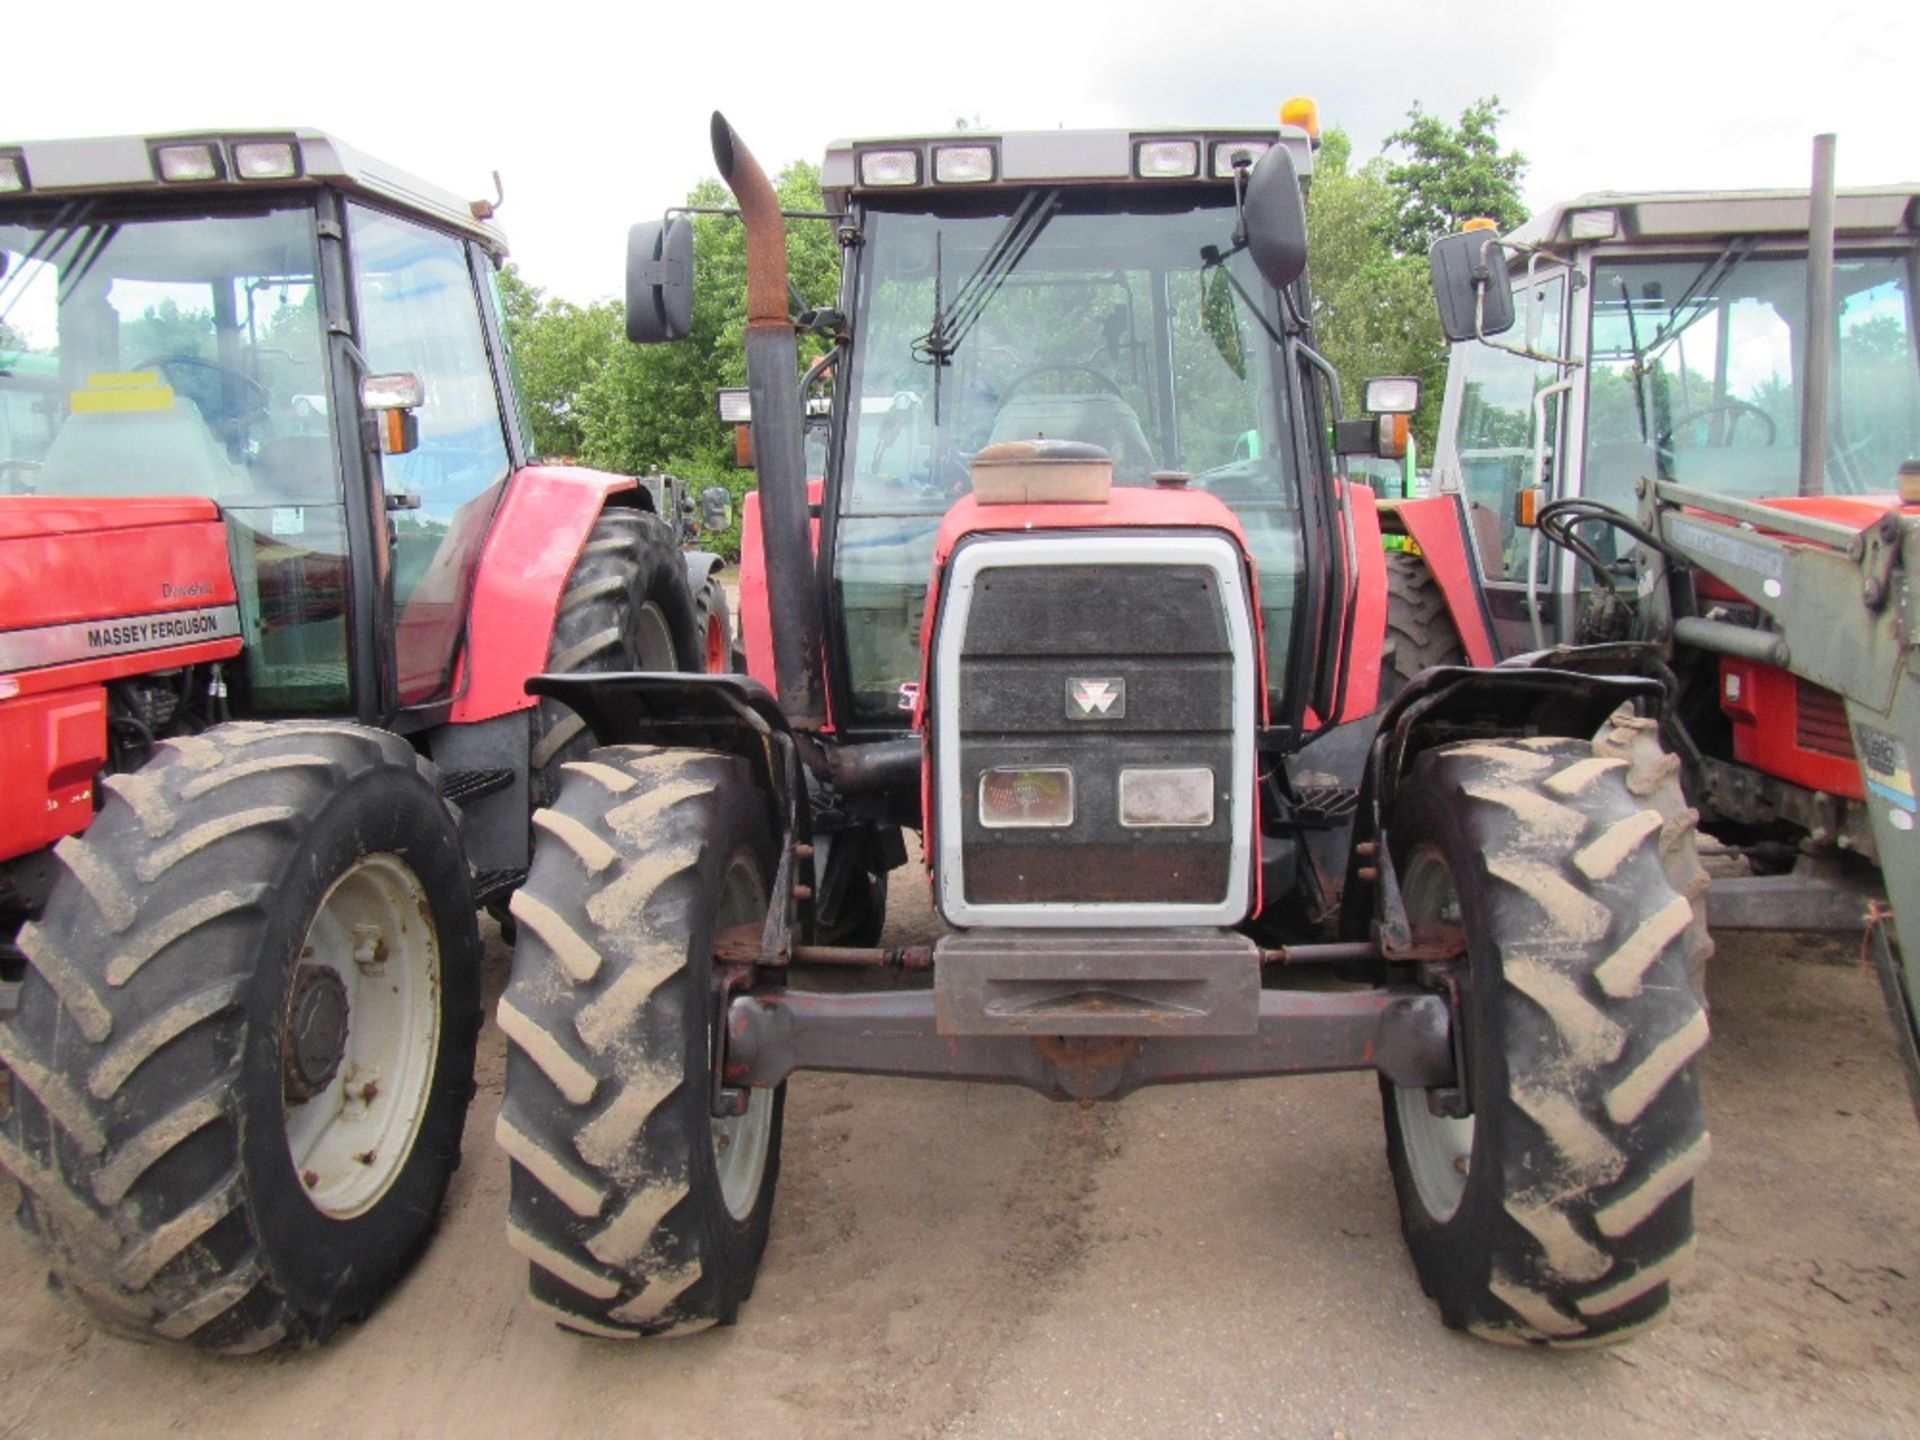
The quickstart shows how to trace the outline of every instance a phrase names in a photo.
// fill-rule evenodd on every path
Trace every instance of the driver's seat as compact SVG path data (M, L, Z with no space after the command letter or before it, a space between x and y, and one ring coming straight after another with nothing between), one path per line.
M1018 440L1046 439L1078 441L1100 446L1114 461L1115 484L1145 484L1155 467L1154 455L1135 410L1120 396L1105 393L1020 395L1008 401L996 415L989 445Z
M159 494L193 495L229 502L247 488L244 475L233 465L192 401L176 397L165 410L99 411L78 410L69 415L47 451L42 467L34 476L35 490L42 495L114 497Z

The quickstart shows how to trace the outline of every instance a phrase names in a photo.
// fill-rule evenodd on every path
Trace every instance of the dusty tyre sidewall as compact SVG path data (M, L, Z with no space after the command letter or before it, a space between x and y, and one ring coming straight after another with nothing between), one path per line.
M1497 1269L1509 1280L1576 1303L1583 1288L1542 1264L1539 1243L1506 1208L1509 1198L1560 1172L1565 1162L1545 1132L1509 1099L1515 1070L1545 1076L1565 1061L1544 1018L1532 1026L1516 1023L1510 1006L1532 1004L1514 997L1503 974L1501 943L1526 942L1521 892L1490 879L1484 860L1496 837L1487 809L1450 801L1449 787L1426 782L1405 793L1391 836L1395 868L1402 876L1419 845L1432 844L1444 856L1452 876L1468 941L1469 972L1463 981L1467 1063L1475 1126L1468 1175L1457 1209L1443 1222L1428 1213L1414 1180L1391 1084L1381 1081L1390 1165L1400 1204L1403 1232L1426 1292L1436 1301L1447 1324L1501 1339L1511 1338L1516 1315L1491 1292ZM1670 1081L1657 1107L1623 1129L1619 1142L1638 1156L1670 1155L1702 1128L1698 1067L1690 1064ZM1637 1265L1680 1249L1693 1237L1691 1188L1686 1186L1612 1247L1617 1259ZM1666 1310L1668 1291L1662 1286L1586 1322L1585 1342L1634 1332ZM1663 878L1654 866L1592 887L1595 897L1644 892ZM1622 789L1613 793L1599 819L1622 820L1641 806ZM1436 754L1418 761L1414 778L1430 777ZM1593 752L1584 742L1570 741L1562 759ZM1599 1181L1588 1194L1618 1194ZM1628 1037L1629 1051L1655 1037Z
M768 823L752 789L743 782L739 787L723 786L716 796L721 826L700 866L703 903L690 933L689 964L683 974L689 989L683 1059L686 1082L671 1109L689 1157L689 1204L700 1217L705 1239L703 1255L715 1271L716 1320L723 1325L733 1323L739 1302L749 1295L769 1234L780 1160L786 1089L784 1082L772 1091L767 1157L758 1195L744 1219L735 1219L724 1204L713 1141L708 1037L716 1025L711 960L717 902L728 870L740 859L758 866L761 881L771 894L774 847Z
M1440 1303L1449 1323L1460 1324L1478 1316L1457 1318L1449 1308L1451 1297L1483 1292L1489 1279L1489 1258L1501 1237L1495 1231L1512 1223L1504 1214L1493 1157L1507 1153L1509 1115L1500 1098L1507 1093L1511 1074L1500 1010L1498 946L1491 940L1486 892L1459 869L1477 853L1461 807L1446 805L1430 786L1417 793L1396 819L1393 841L1395 869L1403 878L1418 846L1432 843L1451 869L1469 945L1469 972L1463 983L1467 1054L1475 1122L1469 1173L1459 1205L1450 1219L1438 1222L1429 1214L1415 1184L1396 1109L1394 1087L1383 1078L1380 1089L1387 1126L1389 1158L1403 1218L1403 1231L1427 1292Z
M398 784L378 772L334 794L291 847L269 918L261 930L245 1007L248 1042L240 1076L242 1176L266 1263L314 1338L322 1338L342 1320L360 1316L391 1286L424 1246L460 1153L461 1132L473 1085L474 1050L479 1018L479 943L464 856L439 796L416 777ZM345 1220L325 1216L310 1203L289 1151L283 1116L281 1038L290 984L308 926L332 884L364 855L394 853L413 871L427 897L440 951L438 1051L427 1097L407 1161L384 1193L362 1214Z

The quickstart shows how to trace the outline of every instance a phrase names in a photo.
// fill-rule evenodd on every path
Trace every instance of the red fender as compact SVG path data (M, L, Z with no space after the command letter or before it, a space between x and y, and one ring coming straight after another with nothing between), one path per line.
M1458 495L1448 494L1396 502L1395 509L1410 538L1416 543L1440 587L1471 664L1482 667L1496 665L1499 657L1473 558L1463 501Z
M1387 585L1384 552L1375 492L1367 485L1340 480L1347 499L1356 564L1354 596L1349 615L1349 636L1346 652L1344 687L1335 723L1344 723L1370 715L1377 705L1387 619Z
M608 496L637 487L634 478L570 467L532 466L512 476L481 553L475 580L462 671L450 717L452 723L473 723L533 707L538 701L524 690L526 680L546 669L551 634L563 587Z

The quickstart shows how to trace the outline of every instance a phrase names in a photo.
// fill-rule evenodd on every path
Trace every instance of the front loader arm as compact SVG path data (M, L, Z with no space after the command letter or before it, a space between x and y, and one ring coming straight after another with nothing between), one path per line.
M1671 556L1713 576L1751 600L1777 627L1767 632L1698 616L1672 620L1673 639L1702 649L1771 663L1843 697L1863 780L1874 839L1893 913L1867 916L1868 942L1892 1011L1917 1111L1920 1105L1920 907L1920 794L1916 791L1915 762L1920 753L1920 518L1892 508L1864 529L1656 480L1647 489L1643 519L1659 536ZM1667 589L1656 570L1646 594L1664 599ZM1900 933L1902 925L1908 933L1904 961Z

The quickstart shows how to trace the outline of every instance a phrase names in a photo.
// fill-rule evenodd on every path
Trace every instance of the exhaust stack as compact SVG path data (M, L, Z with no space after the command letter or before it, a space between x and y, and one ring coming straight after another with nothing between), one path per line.
M778 198L764 171L723 116L716 111L711 122L713 153L720 173L738 201L746 231L748 282L748 318L745 346L768 582L768 600L778 699L794 727L819 730L827 722L822 662L822 632L804 467L804 442L796 338L789 316L786 239Z

